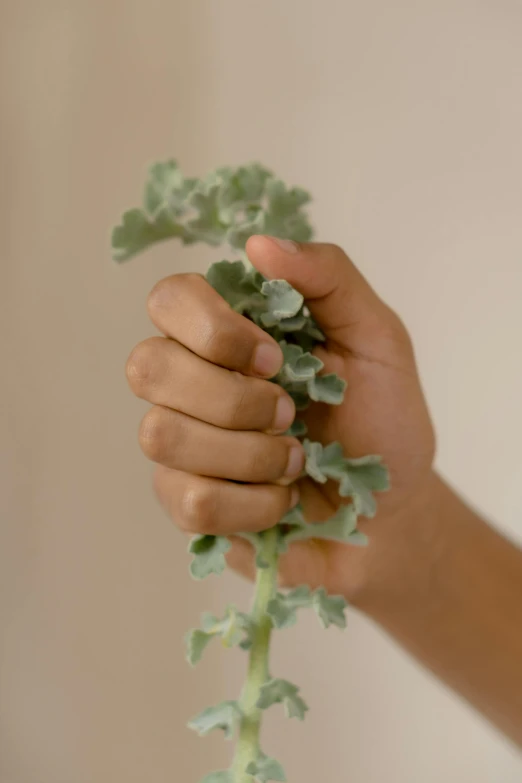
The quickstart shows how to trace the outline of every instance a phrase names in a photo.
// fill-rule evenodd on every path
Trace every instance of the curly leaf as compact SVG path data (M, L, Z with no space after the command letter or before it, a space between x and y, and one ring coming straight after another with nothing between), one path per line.
M306 704L298 694L299 688L286 680L280 679L271 679L261 686L260 693L256 706L262 709L266 709L277 703L283 703L287 717L295 717L302 721L308 708Z
M293 288L287 281L281 280L272 280L263 282L261 290L262 294L266 297L266 312L261 315L261 320L264 326L268 327L278 324L282 319L293 318L299 311L303 303L303 296Z
M261 754L256 762L250 762L246 769L246 773L254 777L254 779L260 783L267 783L271 781L286 783L287 778L281 765L278 761Z
M225 701L215 706L208 708L203 711L188 723L188 727L194 730L201 736L205 736L213 730L220 729L224 731L225 738L229 739L233 736L239 721L242 717L242 713L236 701Z
M389 489L389 474L387 469L382 463L382 458L374 454L356 459L345 458L344 465L344 470L340 480L339 492L342 497L352 497L359 514L372 518L376 512L376 502L372 493L376 491L384 491Z
M262 209L250 210L248 218L242 221L238 221L228 229L226 236L226 240L231 247L235 249L243 249L248 239L254 235L264 233L265 225L265 216Z
M342 505L334 515L329 519L323 522L311 523L304 522L300 524L297 519L297 513L294 518L295 522L284 535L284 545L296 540L321 539L336 540L340 542L362 544L362 534L356 531L357 517L356 509L351 505Z
M249 615L241 612L232 604L227 606L223 619L219 619L210 614L205 613L202 618L202 626L205 633L218 636L222 639L224 646L229 647L233 647L239 645L244 648L247 640L249 640L252 632L252 622Z
M308 381L307 386L309 395L312 400L318 402L323 402L332 405L338 405L342 403L344 398L344 393L347 385L345 380L342 379L334 373L315 377Z
M164 210L158 213L154 219L149 218L143 210L135 208L124 213L121 224L113 228L112 237L113 259L119 262L127 260L156 242L176 237L181 239L186 243L191 242L184 227L173 218L169 213Z
M144 208L149 215L154 216L162 208L167 208L173 216L179 216L187 210L187 198L198 183L197 178L189 178L185 179L175 160L170 159L164 162L156 163L150 167L148 179L145 186L144 197Z
M296 609L310 607L312 604L312 594L308 586L303 585L292 590L286 594L278 592L274 598L270 601L267 608L267 612L271 619L274 626L279 629L289 627L295 624L297 617Z
M211 265L207 271L206 278L209 283L225 300L236 312L243 313L251 308L259 309L264 307L264 298L260 291L261 285L256 276L247 271L242 261L229 262L225 260Z
M328 596L325 589L321 587L316 590L313 595L313 606L319 618L321 623L325 629L332 624L344 629L346 626L345 610L348 605L343 596Z
M186 644L186 658L189 663L194 666L199 662L205 649L212 638L212 635L198 629L194 629L189 631L185 638Z
M339 495L352 498L357 512L368 517L374 516L376 509L376 503L372 493L376 491L383 491L389 489L389 477L388 472L380 457L372 455L355 459L349 459L344 456L341 444L334 442L325 447L318 443L305 440L303 445L307 456L305 468L306 472L320 483L325 483L329 478L339 482Z
M308 352L304 352L300 346L294 344L290 344L283 340L278 343L283 351L284 362L283 366L276 380L284 385L285 381L296 382L304 382L313 379L316 375L324 366L322 361Z
M230 550L231 546L230 542L224 537L207 535L198 535L193 538L190 543L188 549L189 553L194 554L194 558L191 564L190 569L192 576L198 580L203 579L213 573L219 575L225 570L226 562L224 555Z
M222 222L219 202L220 184L208 186L202 185L190 194L189 205L198 212L198 217L189 220L186 225L186 229L196 240L205 242L210 245L216 246L222 243L229 227L226 223Z

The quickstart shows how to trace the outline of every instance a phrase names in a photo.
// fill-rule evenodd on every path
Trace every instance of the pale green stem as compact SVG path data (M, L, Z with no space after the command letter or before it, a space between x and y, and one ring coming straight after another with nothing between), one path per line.
M252 777L245 772L250 762L257 760L260 748L260 731L263 711L257 707L261 687L269 677L269 651L272 623L267 613L267 605L276 593L278 559L277 544L278 530L274 528L264 532L262 547L259 554L268 565L267 568L257 570L254 600L251 616L254 625L253 642L250 651L247 677L239 704L243 714L240 724L239 737L232 769L234 773L234 783L251 783Z

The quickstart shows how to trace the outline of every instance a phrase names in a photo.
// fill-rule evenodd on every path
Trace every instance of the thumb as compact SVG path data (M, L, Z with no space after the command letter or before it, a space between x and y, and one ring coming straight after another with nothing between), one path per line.
M405 331L399 318L379 297L342 249L332 244L320 243L297 243L266 236L254 235L247 241L246 250L249 260L267 279L285 279L304 296L306 304L315 320L328 338L349 349L365 352L369 340L376 340L379 336L388 337L396 331Z

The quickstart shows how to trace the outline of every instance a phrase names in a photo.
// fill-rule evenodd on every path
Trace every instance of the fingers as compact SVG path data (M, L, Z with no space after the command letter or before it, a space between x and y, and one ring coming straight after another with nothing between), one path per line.
M204 360L173 340L156 337L141 342L131 354L127 363L127 377L132 390L137 396L154 404L170 408L205 422L224 428L242 430L263 430L283 433L291 424L295 416L295 406L290 396L274 383L227 370Z
M242 485L216 479L192 475L160 466L156 471L154 482L156 493L162 505L173 520L183 530L192 534L228 535L242 531L258 532L276 524L281 518L297 501L296 489L271 485Z
M333 244L281 242L271 237L253 236L248 241L246 247L249 259L260 272L270 279L284 278L303 295L312 314L328 337L349 347L362 339L367 344L367 338L374 339L392 332L406 332L398 317L380 298L342 249Z
M152 321L161 332L182 344L199 356L217 365L246 374L272 378L284 363L281 349L275 341L252 322L232 310L222 297L214 290L202 276L194 274L182 274L166 278L156 285L149 296L148 309Z
M261 483L275 482L289 483L301 473L304 463L304 450L298 439L257 432L235 431L222 429L161 406L155 406L144 417L140 430L140 445L145 454L152 460L170 468L199 475L244 482Z

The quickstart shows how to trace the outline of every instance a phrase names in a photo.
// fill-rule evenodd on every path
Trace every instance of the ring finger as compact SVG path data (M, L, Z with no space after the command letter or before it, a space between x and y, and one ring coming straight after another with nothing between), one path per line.
M289 483L301 473L304 463L304 453L302 445L294 438L251 431L237 431L222 429L173 410L160 406L155 406L147 413L142 422L139 436L141 448L149 458L169 468L199 475L252 483Z

